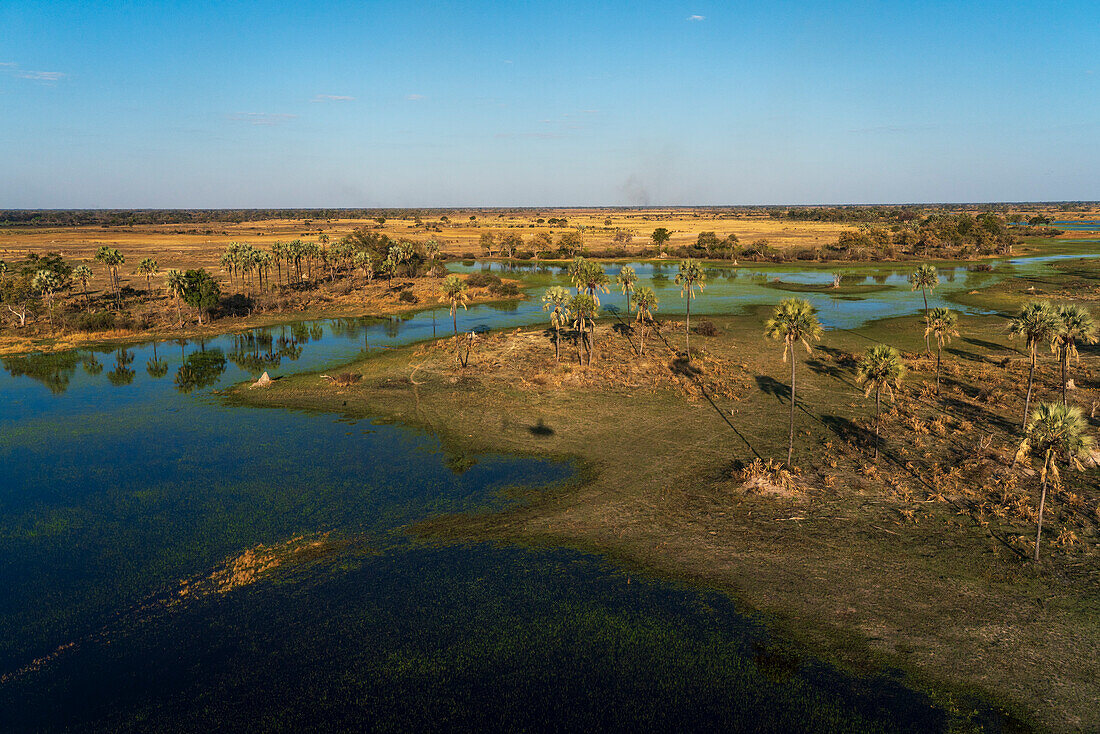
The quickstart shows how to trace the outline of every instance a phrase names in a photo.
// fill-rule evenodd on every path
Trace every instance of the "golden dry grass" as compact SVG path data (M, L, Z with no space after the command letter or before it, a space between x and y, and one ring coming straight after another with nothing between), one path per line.
M734 233L745 243L764 238L777 247L821 245L835 240L838 234L852 225L828 223L777 221L761 215L723 214L707 210L639 210L567 209L487 212L451 212L439 232L425 230L410 219L387 219L383 226L372 220L276 220L236 223L142 225L133 227L65 227L0 229L0 259L12 261L28 253L59 252L70 260L90 259L102 244L118 248L128 257L122 273L124 283L139 281L131 275L135 264L145 257L157 257L161 270L204 267L217 269L218 258L230 242L238 241L266 247L275 240L315 240L322 232L335 240L362 226L394 238L421 241L435 238L449 254L460 255L469 252L480 254L479 238L486 231L499 235L516 231L527 241L538 232L552 233L556 239L561 233L582 225L586 246L606 247L618 228L632 233L634 249L650 244L650 233L659 226L672 231L672 247L693 242L701 231L714 231L720 237ZM538 219L567 217L567 227L553 227L537 223ZM437 217L425 217L423 222L439 222Z

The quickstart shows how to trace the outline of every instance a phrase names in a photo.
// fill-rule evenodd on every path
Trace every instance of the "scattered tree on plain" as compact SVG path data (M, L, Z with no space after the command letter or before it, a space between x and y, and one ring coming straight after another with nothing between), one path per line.
M877 465L880 443L881 397L883 390L893 399L893 390L900 387L907 371L897 350L887 345L875 345L858 362L856 376L857 383L865 387L865 396L869 397L873 391L875 398L876 413L875 422L875 439L874 460Z
M1037 563L1040 556L1040 545L1048 482L1051 477L1056 483L1061 481L1058 466L1059 460L1078 470L1083 470L1081 459L1088 454L1095 442L1087 433L1087 424L1080 408L1053 403L1040 403L1030 416L1025 428L1025 437L1019 446L1014 463L1026 457L1042 458L1043 464L1040 473L1041 490L1034 558Z
M795 362L795 348L799 342L804 346L807 354L812 354L811 342L820 340L823 334L823 329L810 303L802 299L792 298L781 301L774 310L773 317L766 322L764 333L767 337L782 341L784 345L783 361L790 359L791 367L789 438L787 465L792 466L794 428L794 416L796 401Z

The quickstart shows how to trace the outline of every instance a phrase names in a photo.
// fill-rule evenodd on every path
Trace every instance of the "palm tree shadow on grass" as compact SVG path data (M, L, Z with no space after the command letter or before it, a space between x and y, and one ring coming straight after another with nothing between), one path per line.
M863 427L846 417L825 414L821 416L822 424L841 439L864 450L873 450L875 443L874 432ZM889 451L884 444L880 450L882 457L892 462L899 462L896 453Z
M843 382L850 383L845 377L846 370L835 364L828 363L816 358L806 359L805 363L810 370L816 374L832 378Z
M1006 352L1010 352L1023 355L1023 352L1013 346L989 341L974 337L967 336L962 338L963 341L974 346L982 348L992 353L991 357L998 353Z
M978 425L993 425L1003 431L1012 433L1017 429L1017 424L1003 416L976 405L945 395L941 400L943 408L949 412L962 417L971 423ZM966 385L960 384L949 378L944 378L944 385L957 384L965 389Z
M957 347L944 347L944 352L960 359L981 364L988 361L986 357L969 350L961 349ZM946 378L943 379L946 383Z
M791 394L790 386L777 380L771 376L763 375L757 375L755 378L758 389L768 395L772 395L778 399L780 403L789 402Z

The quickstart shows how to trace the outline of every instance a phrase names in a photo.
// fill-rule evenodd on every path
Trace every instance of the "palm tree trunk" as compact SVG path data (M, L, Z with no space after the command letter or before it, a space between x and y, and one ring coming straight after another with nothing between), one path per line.
M686 309L685 330L687 359L689 362L691 358L690 349L690 305L691 297L690 290L687 298Z
M454 336L457 336L457 309L452 306L453 328L454 332Z
M876 410L875 433L875 445L874 460L877 467L879 451L880 439L880 418L881 410L880 405L881 387L876 387Z
M925 314L926 326L928 325L928 317L929 313L927 299L927 292L926 288L922 287L922 293L924 301L924 310ZM931 355L930 348L929 336L926 331L925 335L926 343L926 352Z
M560 328L557 326L555 326L555 362L560 364Z
M790 352L791 364L791 388L790 403L789 426L789 441L787 463L788 467L792 466L794 429L795 399L795 365L794 348L792 344Z
M1047 486L1047 471L1049 467L1050 459L1050 450L1048 450L1045 457L1043 473L1041 499L1039 510L1037 535L1036 539L1034 560L1038 563L1040 555L1040 545L1043 521L1043 516L1045 505L1045 501Z
M1067 405L1067 389L1066 385L1067 379L1067 373L1068 351L1067 347L1063 345L1060 350L1061 361L1061 387L1063 406Z
M588 335L588 364L591 365L594 348L594 341L595 321L592 320Z
M1028 414L1029 412L1030 400L1032 393L1034 371L1036 367L1036 354L1033 346L1031 353L1031 361L1028 382L1028 387L1026 395L1024 417L1023 416L1022 426L1026 428Z
M936 392L938 396L940 393L940 379L941 373L942 351L942 345L938 344L936 368Z

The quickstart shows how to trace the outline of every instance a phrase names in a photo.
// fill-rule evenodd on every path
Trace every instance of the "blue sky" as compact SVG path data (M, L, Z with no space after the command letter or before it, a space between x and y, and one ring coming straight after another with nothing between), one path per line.
M0 208L573 205L818 203L1100 199L1100 2L1056 3L536 2L225 2L73 3L0 0Z

